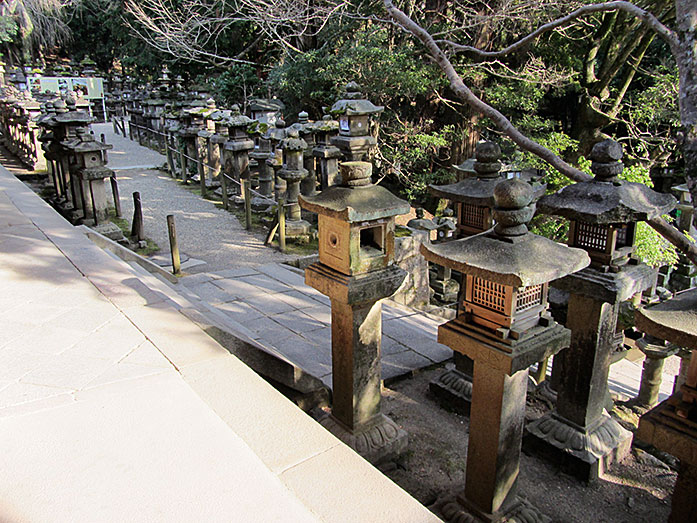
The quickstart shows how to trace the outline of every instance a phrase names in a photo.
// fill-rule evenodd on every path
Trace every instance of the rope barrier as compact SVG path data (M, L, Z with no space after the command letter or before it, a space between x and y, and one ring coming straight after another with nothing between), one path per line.
M203 166L209 169L213 169L212 166L204 161L192 157L184 153L173 147L169 143L165 143L168 150L177 154L193 162L201 162ZM250 188L249 191L255 196L271 203L272 205L278 203L273 199L259 193ZM168 134L143 126L136 124L128 123L128 124L140 129L144 129L149 132L155 133L163 136L168 137ZM242 184L240 181L236 180L225 173L221 170L220 175L225 176L226 180L232 181L242 189Z

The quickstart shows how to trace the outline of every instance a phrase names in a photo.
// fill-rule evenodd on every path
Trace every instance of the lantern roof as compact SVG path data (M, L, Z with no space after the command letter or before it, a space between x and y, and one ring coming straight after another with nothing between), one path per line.
M364 98L357 83L355 82L349 82L345 87L345 91L344 98L336 101L329 111L330 114L334 116L340 115L355 116L377 114L384 110L384 106L376 106L371 102Z
M411 205L397 197L384 187L373 184L371 180L372 163L355 161L353 162L344 162L340 164L342 182L341 186L332 186L315 195L309 196L299 196L299 200L302 207L310 211L351 223L385 218L408 213Z
M594 145L590 157L592 161L591 169L595 177L590 181L576 183L565 187L556 193L541 198L538 204L541 213L559 215L570 219L596 224L624 223L648 220L666 213L675 208L676 200L672 195L659 193L641 183L624 181L617 178L624 168L621 159L623 155L622 146L613 140L605 140Z
M228 127L233 128L246 128L255 121L245 115L241 114L240 107L236 104L231 107L229 115L225 117L225 122Z
M697 349L697 289L691 289L678 294L673 298L651 307L642 308L635 311L635 319L637 328L654 336L668 341L682 347Z
M571 248L529 232L527 226L535 211L533 188L526 182L516 179L501 181L494 190L494 218L497 224L494 230L463 239L431 245L422 244L421 251L428 260L453 269L505 285L521 287L546 283L577 271L589 265L590 261L587 253L581 249Z

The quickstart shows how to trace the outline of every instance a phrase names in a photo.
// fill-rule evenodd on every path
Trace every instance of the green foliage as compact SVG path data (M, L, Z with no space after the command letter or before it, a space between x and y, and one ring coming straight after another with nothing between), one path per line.
M13 41L18 34L18 25L13 16L4 16L0 16L0 44L4 44Z
M213 81L213 86L219 102L225 106L230 106L234 104L244 104L251 97L255 96L257 92L262 86L262 82L258 75L255 67L249 64L241 63L234 63Z
M428 195L428 184L440 184L450 182L453 175L447 170L442 168L434 167L434 159L438 156L441 149L449 147L458 132L454 126L445 126L438 130L431 132L426 132L408 124L392 131L393 138L399 135L400 139L396 145L392 147L393 140L387 140L381 149L384 161L389 165L388 171L395 177L402 196L411 202L422 202Z

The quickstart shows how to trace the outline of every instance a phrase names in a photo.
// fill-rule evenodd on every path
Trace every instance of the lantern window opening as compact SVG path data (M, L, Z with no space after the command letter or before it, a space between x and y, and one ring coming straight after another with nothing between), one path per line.
M573 246L600 252L606 252L608 246L609 226L600 224L593 224L579 221L575 223L574 231Z
M526 287L521 289L517 292L516 301L515 312L519 313L542 304L543 300L543 284L539 284Z
M486 207L482 206L478 206L470 204L462 203L460 206L460 223L463 225L481 230L483 231L486 214Z
M505 306L506 302L506 287L501 284L477 277L472 277L471 298L472 303L499 313L505 314L506 310Z
M376 225L378 226L367 227L360 229L360 236L359 243L361 255L365 257L373 257L385 255L385 233L383 225Z

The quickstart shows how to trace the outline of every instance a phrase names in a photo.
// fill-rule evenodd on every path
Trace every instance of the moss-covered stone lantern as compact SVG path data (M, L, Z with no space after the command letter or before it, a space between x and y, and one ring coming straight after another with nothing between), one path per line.
M225 142L223 150L223 170L230 177L239 183L243 179L249 179L249 152L253 150L255 146L254 142L249 136L247 132L248 127L255 121L242 114L238 105L233 105L230 114L225 121L228 129L228 140Z
M587 266L590 259L581 249L572 249L529 232L526 225L535 212L534 195L531 185L516 179L502 181L495 187L493 217L496 223L492 232L454 241L422 246L422 252L428 260L461 272L467 279L461 312L456 318L438 327L438 341L470 357L474 362L472 405L464 495L442 505L442 512L450 522L471 513L487 521L502 521L533 509L515 498L522 438L529 365L559 351L568 344L570 335L568 330L554 322L547 310L547 291L549 282Z
M306 269L305 282L331 299L332 315L332 359L333 401L331 414L320 421L324 426L371 462L377 462L401 452L406 446L407 434L381 412L380 373L381 320L381 299L393 294L404 280L406 273L394 263L394 238L395 216L409 212L410 206L382 187L371 184L372 164L364 162L346 162L341 165L342 183L312 196L300 196L301 206L319 215L319 261Z
M675 199L669 195L656 193L643 184L621 181L617 177L623 170L621 145L611 139L594 144L590 157L595 178L591 181L573 184L540 199L538 207L541 212L563 216L571 221L568 244L584 249L591 258L591 266L577 273L558 280L553 285L569 294L566 326L571 330L571 344L554 359L554 374L558 379L555 411L529 424L526 444L530 450L536 450L573 475L585 481L596 480L613 462L622 460L630 450L631 434L604 412L609 395L607 384L611 357L617 345L622 343L622 332L617 332L617 320L620 303L651 287L655 280L655 270L630 256L634 249L634 234L637 221L650 219L670 211L675 205Z
M300 137L297 129L288 129L286 137L278 144L283 153L283 166L279 172L279 176L285 180L287 185L286 192L286 236L295 237L308 235L310 231L310 223L302 219L301 209L298 200L300 192L300 182L308 173L303 164L303 156L308 144Z
M336 147L331 144L331 139L337 135L339 130L339 122L332 119L331 115L325 115L321 121L315 123L314 127L316 144L312 151L313 156L317 159L317 167L320 186L322 190L339 183L339 177L338 160L341 156L341 151Z
M339 148L343 155L343 159L347 161L357 161L366 159L371 149L376 145L377 141L371 134L371 121L373 116L379 114L384 110L384 106L376 106L371 102L364 98L357 83L351 82L346 85L344 98L336 102L328 112L339 120L339 135L331 138L331 143Z

